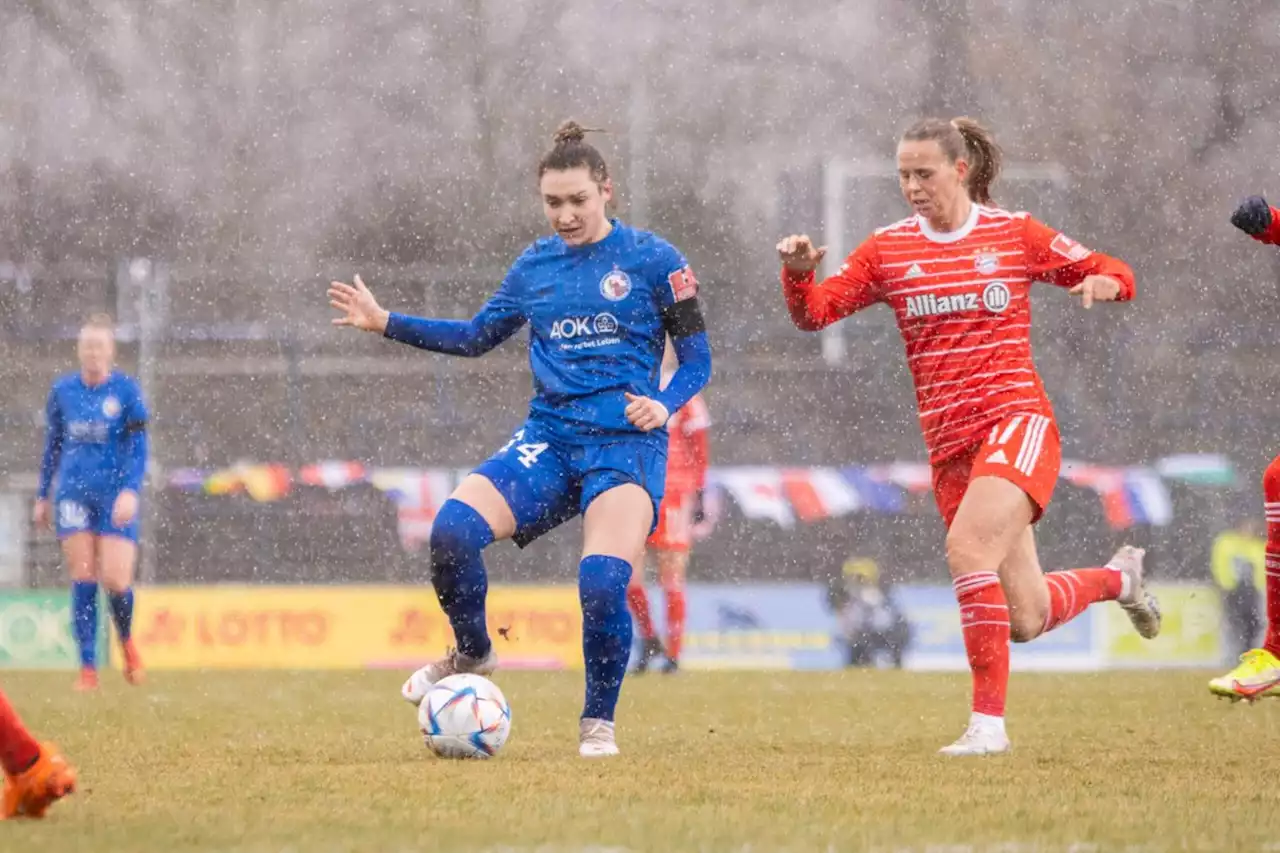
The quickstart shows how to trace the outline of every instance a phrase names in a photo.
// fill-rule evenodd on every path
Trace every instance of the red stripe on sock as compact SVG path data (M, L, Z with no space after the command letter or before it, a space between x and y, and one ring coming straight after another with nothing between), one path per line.
M1072 620L1093 603L1101 601L1111 601L1118 598L1122 589L1122 574L1119 570L1107 568L1081 568L1050 573L1045 576L1050 595L1050 609L1043 631L1047 632Z

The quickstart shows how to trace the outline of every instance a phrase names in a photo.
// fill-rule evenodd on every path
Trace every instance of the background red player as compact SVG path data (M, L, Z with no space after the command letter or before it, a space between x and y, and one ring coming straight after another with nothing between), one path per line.
M1263 477L1264 509L1267 528L1265 563L1265 591L1267 618L1267 629L1262 647L1245 652L1238 666L1226 674L1210 681L1209 688L1212 693L1229 698L1251 700L1267 696L1280 696L1280 455L1269 464ZM1250 196L1231 215L1232 224L1262 243L1280 245L1280 209L1270 206L1262 196Z
M1036 552L1033 527L1047 507L1058 478L1061 454L1055 416L1032 360L1030 344L1030 288L1033 281L1047 281L1080 296L1086 309L1094 302L1131 300L1135 291L1134 275L1125 263L1090 250L1023 213L1011 213L993 206L989 190L999 173L1002 154L989 132L975 121L919 120L900 138L897 154L901 191L915 214L866 238L834 276L815 284L814 271L826 253L804 236L790 236L779 242L784 296L794 322L803 330L818 330L873 304L885 302L896 316L916 390L919 416L932 466L935 498L947 527L946 555L961 613L962 633L973 677L973 711L965 735L941 751L952 756L997 753L1009 750L1004 718L1009 669L1009 641L1026 642L1074 618L1094 601L1119 600L1142 637L1155 637L1161 624L1157 605L1142 587L1142 551L1125 547L1105 566L1043 574Z
M650 613L648 598L643 586L646 562L643 556L636 564L627 593L628 602L641 636L643 650L634 671L643 674L656 657L665 656L664 672L673 673L678 669L683 637L686 610L685 579L694 527L702 511L702 499L709 463L709 412L701 395L697 395L668 422L669 439L666 491L659 510L658 526L647 542L647 547L655 553L659 580L666 600L666 645L657 636ZM673 352L669 347L664 362L664 384L677 366Z
M0 819L23 817L41 818L52 803L74 791L76 783L76 772L67 763L53 744L38 744L24 725L4 693L0 691L0 765L4 772L4 785L0 808Z

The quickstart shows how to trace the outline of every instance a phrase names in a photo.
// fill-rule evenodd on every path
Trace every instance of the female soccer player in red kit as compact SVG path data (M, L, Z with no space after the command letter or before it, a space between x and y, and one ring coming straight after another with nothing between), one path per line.
M658 639L650 614L648 598L643 585L645 561L643 555L636 563L627 592L627 600L642 640L642 649L635 671L643 674L657 655L665 656L664 672L669 674L678 671L686 612L685 579L694 526L704 490L709 462L709 415L705 402L699 394L673 416L668 425L667 490L660 507L657 528L645 544L656 554L658 576L666 602L666 644ZM663 368L668 379L678 365L673 349L667 348Z
M1265 592L1268 626L1262 647L1245 653L1239 665L1227 674L1209 681L1211 693L1236 699L1252 700L1266 696L1280 696L1280 455L1266 469L1263 479L1265 517L1267 525L1267 536L1265 556ZM1231 216L1232 224L1262 243L1280 245L1280 210L1269 205L1263 197L1253 196L1244 201Z
M1090 250L1023 213L1011 213L993 206L989 191L1001 168L1001 151L985 128L970 119L955 120L925 119L909 128L898 143L897 158L901 189L915 215L877 231L858 247L835 275L817 284L813 273L826 253L806 236L790 236L779 242L784 296L794 322L801 330L819 330L878 302L894 310L915 384L920 420L933 471L934 496L947 527L946 555L960 609L964 642L973 677L973 712L965 734L941 752L951 755L995 754L1010 749L1003 719L1009 671L1009 641L1026 642L1074 618L1093 602L1118 600L1142 637L1156 637L1160 627L1158 604L1142 587L1142 550L1125 546L1104 567L1042 573L1031 528L1048 506L1060 469L1058 427L1030 353L1030 284L1037 279L1070 289L1088 309L1096 301L1127 301L1135 295L1134 275L1125 263Z
M23 724L4 694L0 691L0 767L4 772L3 792L0 796L0 820L20 817L41 818L52 803L75 790L76 774L52 744L38 744Z

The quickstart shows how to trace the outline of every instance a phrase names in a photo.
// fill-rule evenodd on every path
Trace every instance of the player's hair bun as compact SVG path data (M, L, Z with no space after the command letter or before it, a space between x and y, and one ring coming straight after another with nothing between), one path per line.
M556 145L564 145L582 143L587 132L600 132L599 129L586 128L573 120L567 120L560 125L554 135L553 140Z

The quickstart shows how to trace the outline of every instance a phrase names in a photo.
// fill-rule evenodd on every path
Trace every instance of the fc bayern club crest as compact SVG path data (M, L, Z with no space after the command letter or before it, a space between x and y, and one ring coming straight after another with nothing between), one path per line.
M606 299L616 302L621 301L629 295L632 289L632 282L626 273L616 267L601 279L600 284L601 293Z

